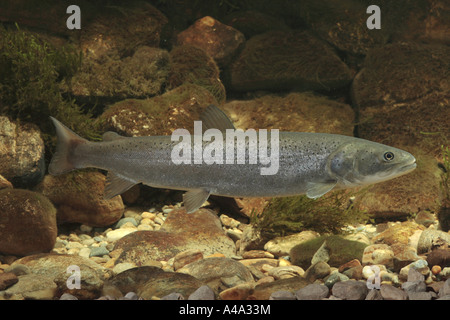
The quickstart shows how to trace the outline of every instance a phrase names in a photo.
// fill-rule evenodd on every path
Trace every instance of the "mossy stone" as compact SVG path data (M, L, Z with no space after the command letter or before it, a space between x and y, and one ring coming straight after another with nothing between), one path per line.
M329 261L326 262L332 267L338 267L343 264L354 259L362 260L363 252L367 244L356 241L348 240L336 235L329 236L323 236L300 244L291 249L290 254L292 263L301 267L306 270L311 264L311 260L314 255L326 240L326 244L325 246L329 253Z

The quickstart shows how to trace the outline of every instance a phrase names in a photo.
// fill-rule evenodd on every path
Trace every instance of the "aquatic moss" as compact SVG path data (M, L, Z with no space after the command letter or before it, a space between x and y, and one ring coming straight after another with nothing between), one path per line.
M324 196L316 200L308 198L304 195L289 197L271 199L269 203L263 210L261 214L252 214L251 221L261 232L269 237L283 236L307 230L315 231L324 234L337 234L342 233L342 228L350 224L360 222L367 221L368 217L364 211L357 209L356 201L351 201L349 192L339 191Z
M220 79L220 72L218 67L213 59L201 49L194 46L187 45L183 45L174 48L170 53L170 69L167 86L169 90L177 87L185 83L191 83L203 87L212 93L219 103L224 103L226 96L225 88Z
M94 124L89 115L83 113L80 107L71 99L63 97L60 90L60 83L68 79L74 75L80 65L81 55L70 47L56 48L32 33L20 30L17 25L17 30L9 30L0 26L0 113L11 117L15 119L30 122L37 124L44 133L43 137L48 147L52 143L53 129L49 116L53 116L82 135L91 138L99 137Z

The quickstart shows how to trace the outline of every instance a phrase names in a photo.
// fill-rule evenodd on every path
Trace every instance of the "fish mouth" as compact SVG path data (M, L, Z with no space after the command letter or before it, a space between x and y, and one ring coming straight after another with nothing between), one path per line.
M399 165L398 171L402 173L406 173L411 171L415 169L417 165L416 163L416 159L415 158L413 159L407 163L400 166Z

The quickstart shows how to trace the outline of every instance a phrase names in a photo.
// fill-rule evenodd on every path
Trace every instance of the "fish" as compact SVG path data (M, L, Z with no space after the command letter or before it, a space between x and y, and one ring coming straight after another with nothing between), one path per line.
M211 163L186 160L195 160L195 152L185 157L186 162L174 161L174 150L180 147L181 139L172 135L136 137L125 137L110 131L103 134L103 141L92 142L82 138L56 119L50 116L56 129L57 139L56 150L50 162L48 170L51 175L60 175L76 169L95 168L107 171L104 197L108 199L121 194L135 185L141 183L150 187L186 191L183 195L183 203L187 213L192 213L201 207L211 195L230 197L281 197L305 194L309 198L316 199L333 190L364 186L389 180L411 172L416 168L416 159L412 154L397 148L355 137L328 133L292 132L273 130L264 133L269 141L266 151L277 170L270 174L262 174L261 168L267 168L268 162L250 163L251 144L249 139L245 140L245 155L238 161L239 154L235 152L231 161L218 161ZM222 146L227 145L226 133L237 130L228 116L216 106L210 104L200 116L203 134L214 129L216 141L223 132ZM196 148L196 141L204 150L214 141L199 137L198 133L191 136L185 136L188 147ZM237 142L227 151L238 149ZM227 155L224 150L221 155L224 160Z

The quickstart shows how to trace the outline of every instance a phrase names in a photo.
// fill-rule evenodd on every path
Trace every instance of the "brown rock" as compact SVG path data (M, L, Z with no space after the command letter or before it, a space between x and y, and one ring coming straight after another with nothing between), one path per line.
M219 294L220 299L225 300L244 300L254 292L255 284L252 282L247 282L238 285L234 287L224 290L221 292Z
M427 261L429 266L439 266L442 268L450 267L450 248L447 248L443 249L436 249L431 252L427 257Z
M173 265L175 271L190 263L203 259L203 254L201 251L197 250L188 250L179 253L175 255Z
M108 200L104 198L105 176L99 172L95 171L76 171L65 175L55 176L47 175L42 182L35 188L44 194L54 203L57 208L57 215L58 223L71 222L79 223L91 226L98 227L108 226L118 221L121 217L124 210L124 206L121 197L117 196Z
M46 197L39 193L27 190L17 189L4 189L0 191L0 253L22 256L40 252L47 252L51 250L55 243L57 234L56 217L56 210L52 204Z
M9 120L7 117L1 116L0 119L0 174L7 180L17 187L25 188L36 185L42 178L45 172L44 155L44 144L39 130L36 125L28 124L17 124Z
M115 245L115 250L121 250L121 253L115 263L128 262L133 262L139 265L144 265L147 260L167 260L184 251L191 250L199 251L205 256L219 252L229 257L233 256L235 252L235 244L225 233L222 228L220 221L216 214L211 210L202 208L191 214L186 214L185 208L172 210L168 215L161 229L157 231L138 231L127 235L118 240Z
M175 129L184 128L192 132L194 128L194 121L200 119L200 113L210 104L217 104L217 101L209 91L201 86L188 83L187 83L168 91L162 95L147 99L129 99L118 102L110 106L101 116L105 123L105 131L112 130L122 135L129 136L170 135Z
M273 91L294 89L301 90L328 91L346 86L351 82L352 75L349 69L334 52L331 46L315 37L310 32L300 31L282 31L276 30L254 36L247 41L245 46L238 56L228 67L225 73L225 82L231 90L242 92L258 90L269 90Z
M383 243L389 245L393 245L399 243L408 245L410 236L412 236L416 231L425 229L425 227L414 222L407 221L395 225L375 236L372 240L375 243Z
M305 287L311 283L305 279L301 277L293 277L293 278L277 280L277 281L260 284L256 286L253 293L247 298L253 300L268 300L273 292L284 290L294 292Z
M191 26L177 35L177 44L182 45L193 45L202 49L216 61L218 65L222 67L228 64L236 53L243 45L245 41L245 38L243 34L237 30L229 26L223 24L208 15L198 20Z
M15 274L10 272L5 272L7 273L0 273L0 291L2 291L13 285L18 282L18 278Z

